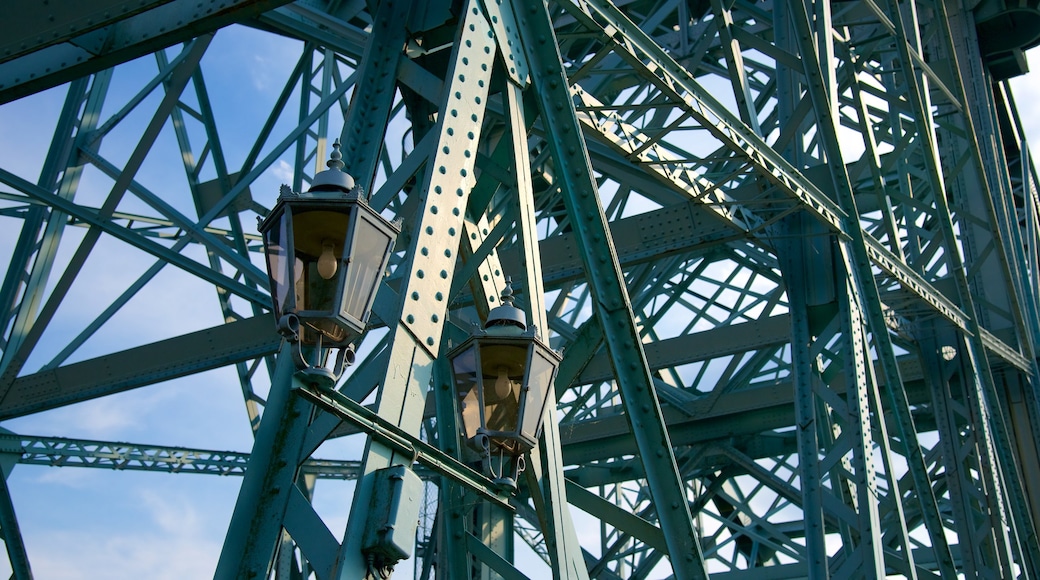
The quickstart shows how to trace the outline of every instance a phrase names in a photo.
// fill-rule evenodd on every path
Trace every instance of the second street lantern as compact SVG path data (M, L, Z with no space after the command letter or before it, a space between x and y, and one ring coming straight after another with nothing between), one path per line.
M507 280L507 286L502 296L502 304L490 312L485 326L448 354L454 381L463 438L482 455L485 472L504 488L516 489L516 479L524 468L523 455L537 444L542 428L542 421L561 357L540 339L536 327L528 328L524 312L513 306L512 292Z
M308 191L299 194L284 185L275 207L258 226L264 240L274 311L280 329L302 345L317 348L341 348L352 356L352 343L364 331L379 284L387 265L399 228L385 219L370 207L350 175L342 171L343 165L338 140L327 164L328 169L316 174Z

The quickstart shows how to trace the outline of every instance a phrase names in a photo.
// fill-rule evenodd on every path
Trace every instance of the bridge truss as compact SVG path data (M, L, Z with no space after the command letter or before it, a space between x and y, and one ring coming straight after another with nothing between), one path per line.
M408 1L285 0L111 0L56 6L16 0L0 25L0 111L51 110L30 122L44 152L31 165L0 160L0 203L6 272L0 291L0 418L11 431L24 419L223 368L221 389L239 392L244 405L227 419L256 441L234 452L78 439L75 433L10 433L0 437L7 464L52 465L243 476L216 577L359 578L371 571L359 550L375 469L412 464L426 486L413 561L394 572L421 578L519 578L516 543L527 543L539 561L522 563L558 578L1035 578L1040 576L1040 365L1040 227L1037 179L1006 78L1024 71L1021 49L1035 42L1036 6L948 1L753 2L741 0ZM300 192L323 165L338 138L350 172L383 215L405 224L355 363L335 394L310 392L281 361L255 220L273 206L280 177ZM519 494L507 501L465 466L443 354L495 305L507 275L517 282L517 301L564 355L542 443L531 455ZM19 496L0 488L0 524L14 578L30 578L35 544L19 532ZM356 481L345 530L328 528L311 497L327 478ZM265 41L289 50L292 66L267 69L266 91L243 83L233 72ZM205 302L208 319L157 325L122 315L135 303L175 319ZM145 264L130 275L110 276L124 260ZM163 292L176 279L188 291ZM7 143L29 137L4 131Z

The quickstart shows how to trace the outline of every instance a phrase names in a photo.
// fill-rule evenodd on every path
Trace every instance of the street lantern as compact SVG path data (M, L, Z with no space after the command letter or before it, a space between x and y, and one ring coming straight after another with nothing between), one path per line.
M561 357L541 340L536 328L527 326L525 313L514 306L509 278L502 296L502 304L491 311L483 330L478 325L468 339L448 353L455 387L462 436L482 457L485 470L502 488L516 490L516 479L524 469L524 454L536 445L541 433L543 418Z
M364 331L378 287L400 228L372 209L351 176L345 172L338 140L327 163L328 169L315 175L307 193L296 193L283 184L277 203L268 216L259 222L259 230L263 237L275 317L281 333L293 343L294 358L299 369L334 382L353 358L353 342ZM333 372L324 368L324 358L332 347L340 350Z

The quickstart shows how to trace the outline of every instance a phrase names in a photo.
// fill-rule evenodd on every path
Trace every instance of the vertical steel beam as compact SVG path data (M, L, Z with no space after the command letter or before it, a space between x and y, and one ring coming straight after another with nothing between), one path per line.
M730 72L729 77L737 103L741 120L757 135L763 136L754 100L744 66L743 57L733 33L734 23L730 9L723 5L723 0L711 0L712 8L718 21L717 27L723 54Z
M13 501L10 494L10 488L7 481L10 471L4 469L5 473L0 473L0 530L2 534L12 571L12 580L32 580L33 576L25 546L15 512Z
M817 424L815 384L819 379L814 371L815 361L810 350L812 339L809 320L809 267L799 243L793 240L784 248L777 248L786 285L792 324L791 347L791 361L794 378L794 400L800 489L802 498L802 517L804 524L808 576L825 580L829 575L824 514L823 481L819 463L819 451L821 447L818 434L820 430ZM789 217L789 228L794 235L805 232L802 222L810 218L803 215Z
M254 439L254 445L214 576L215 580L242 578L265 578L271 569L272 559L282 532L283 521L299 463L303 459L300 455L312 406L294 393L295 370L288 344L284 342L271 381L271 387L266 406Z
M407 262L400 266L403 270L399 320L391 323L389 365L384 379L380 383L377 411L380 416L409 433L417 433L421 425L425 396L432 377L433 362L437 355L462 231L467 200L474 183L473 171L494 61L495 46L490 27L477 1L463 3L450 63L437 125L438 145L428 162L421 188L414 190L417 206ZM402 457L380 443L369 438L338 560L337 578L348 580L364 577L370 570L361 548L367 506L372 496L372 474L375 470L402 462L410 464L413 458ZM403 27L405 23L390 15L381 15L374 27Z
M23 224L8 266L7 273L0 288L0 351L17 351L28 326L34 318L53 262L55 249L54 228L63 226L63 220L54 210L32 205ZM61 183L75 183L82 169L72 167L72 160L78 157L74 146L78 132L89 132L97 122L97 115L78 116L88 96L88 78L82 78L70 83L60 117L56 126L48 156L37 184L48 191L54 189L59 173L65 173ZM99 89L108 85L104 80L110 75L104 74L98 80ZM38 239L43 232L43 240ZM69 188L63 188L68 194ZM11 332L7 333L10 324Z
M352 98L341 133L343 148L343 157L348 165L346 169L367 192L371 192L378 166L379 157L383 147L383 138L394 102L397 63L401 57L406 40L406 20L412 9L412 0L386 0L381 2L374 17L372 38L366 45L359 77L357 81L358 91Z
M980 454L992 449L994 456L989 459L993 468L987 475L994 478L994 488L1007 493L1006 500L997 502L1002 511L1007 505L1010 527L1007 545L1001 550L1001 558L1009 562L1015 559L1011 552L1024 551L1024 555L1034 568L1040 566L1040 549L1034 524L1028 516L1028 509L1000 406L1000 400L982 341L982 329L972 293L947 198L948 193L939 157L939 149L930 116L931 105L925 80L915 67L909 66L913 61L907 42L897 44L901 61L903 77L910 93L908 100L917 122L917 132L922 144L924 165L932 188L936 218L945 243L945 249L951 275L956 284L958 303L968 315L968 351L961 360L971 365L969 374L979 383L977 389L968 388L969 397L982 397L975 404L978 411L974 418L984 440L992 444L980 446ZM888 3L896 33L904 38L915 30L908 30L903 13L897 2ZM940 16L945 12L941 2L937 6ZM916 23L916 14L911 11L911 23Z
M825 81L834 78L824 73L820 58L829 52L817 50L813 41L814 36L826 38L820 42L830 43L831 29L829 20L816 22L822 29L813 34L806 5L802 2L793 2L791 20L803 60L807 82L807 92L817 112L818 133L840 206L850 215L846 229L850 237L845 263L853 284L851 291L856 298L862 297L874 347L881 364L892 422L914 483L918 501L936 553L936 560L944 577L953 578L955 574L951 552L945 538L941 519L926 468L895 357L892 343L884 317L880 296L866 249L864 235L858 222L859 212L848 173L841 156L836 124L837 106L834 96L836 88ZM905 526L901 502L894 504L903 526L900 541L912 570L913 554ZM898 496L898 484L894 474L888 473L892 492ZM886 455L889 441L880 441L883 451Z
M531 492L546 524L543 533L552 563L554 579L577 580L588 578L588 574L567 505L556 404L549 404L545 410L543 436L538 448L532 451L529 465L540 488ZM545 307L540 255L534 209L535 205L528 148L527 125L520 86L508 82L505 91L515 160L518 224L518 231L525 270L528 320L535 325L542 338L548 343L550 329ZM507 8L506 13L512 15L512 11Z
M466 488L442 476L438 485L438 510L436 530L437 553L436 558L438 575L453 578L468 579L470 575L470 557L466 549L466 538L470 532L470 522L467 516L472 503L472 496L468 497ZM446 453L460 459L463 453L459 440L458 421L455 399L455 391L451 385L451 372L446 360L439 358L434 367L434 398L437 420L437 437L440 448Z
M690 510L684 482L680 476L634 317L594 180L588 154L576 116L550 18L543 3L532 3L521 7L516 5L522 40L532 71L534 89L560 183L562 197L573 227L594 300L593 311L600 320L617 379L617 384L646 473L647 481L668 546L675 578L708 578Z

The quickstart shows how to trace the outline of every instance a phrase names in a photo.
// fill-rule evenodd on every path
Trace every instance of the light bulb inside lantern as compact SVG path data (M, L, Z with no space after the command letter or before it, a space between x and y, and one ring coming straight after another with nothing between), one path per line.
M319 274L323 279L328 280L332 278L336 273L338 268L338 262L333 253L334 247L332 241L325 241L322 245L322 252L317 262L317 269Z
M494 388L494 402L496 403L505 400L512 392L512 383L508 377L506 367L502 366L498 368L498 375L495 381Z

